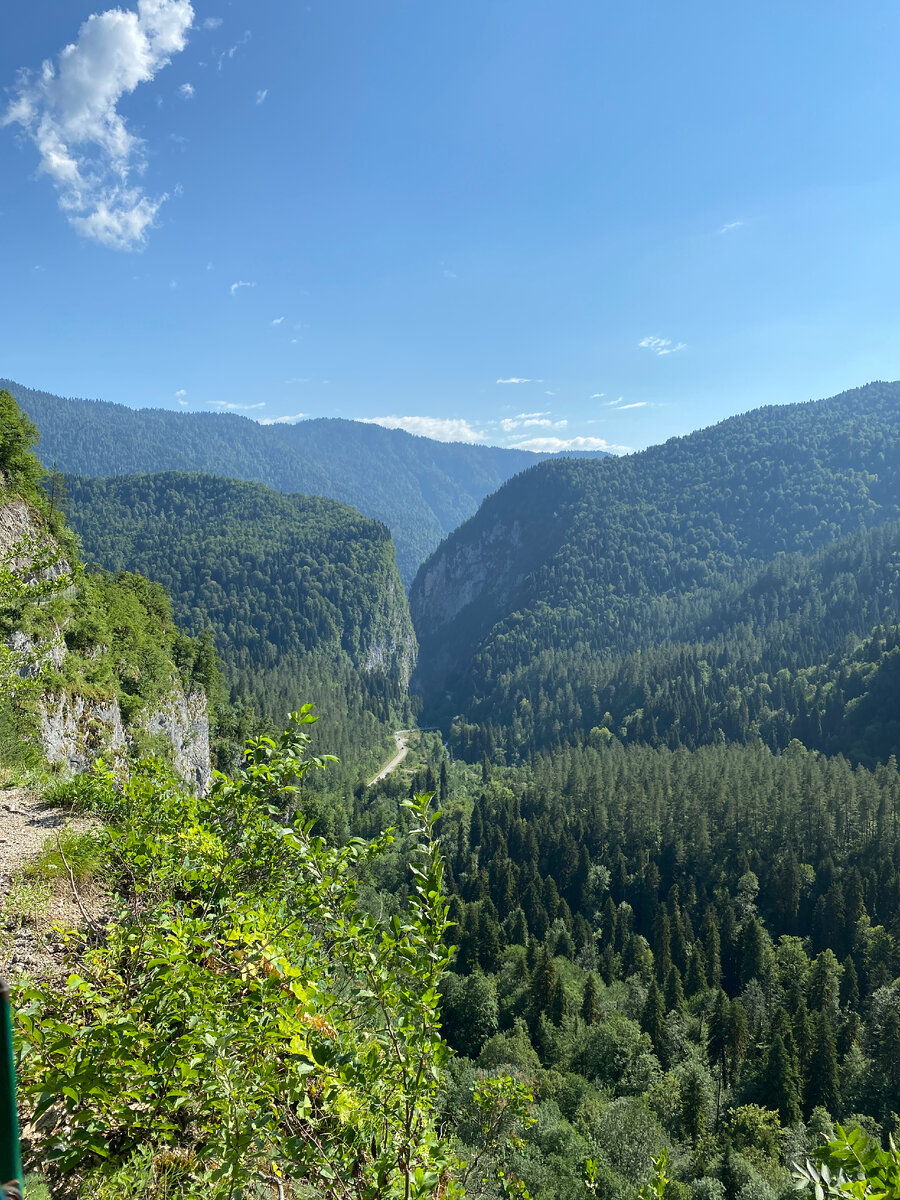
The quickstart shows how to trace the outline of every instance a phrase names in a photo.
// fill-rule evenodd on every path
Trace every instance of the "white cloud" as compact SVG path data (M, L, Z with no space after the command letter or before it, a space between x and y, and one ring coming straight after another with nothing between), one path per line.
M138 0L137 12L116 8L92 15L81 25L77 40L63 49L56 64L48 58L39 72L22 72L15 95L0 121L0 126L19 124L40 152L40 173L48 175L59 193L59 206L77 233L114 249L130 249L145 243L166 195L150 198L130 178L146 165L142 141L129 132L124 118L117 110L118 101L155 76L185 46L194 15L190 0Z
M283 316L275 319L270 323L274 326L278 326L282 324L285 319Z
M220 27L224 21L219 17L208 17L201 23L204 30L212 31Z
M178 389L174 395L176 399L181 399L187 395L186 389Z
M241 288L255 288L257 283L241 280L233 282L230 288L230 292L233 297Z
M626 410L639 408L647 406L648 402L644 401L639 402L634 402L627 404L621 404L615 411L626 411Z
M617 406L622 404L624 397L620 396L615 399L607 401L605 407L612 407Z
M590 399L597 399L605 397L605 393L596 393L591 395Z
M251 40L252 34L248 29L237 42L237 43L226 51L219 55L218 64L218 71L223 70L225 61L233 59L238 50L244 45Z
M373 423L392 429L402 429L409 433L444 442L463 442L472 444L484 441L486 435L472 427L464 418L440 418L424 416L386 416L373 418L357 418L363 423Z
M743 226L745 222L742 220L735 220L724 224L720 227L719 232L721 234L725 234Z
M265 425L271 425L292 423L305 418L308 415L304 413L296 413L298 414L281 416L276 418L261 418L258 424Z
M255 105L260 105L264 103L267 97L268 93L268 89L257 90Z
M512 444L511 448L540 452L554 453L562 451L583 450L603 450L613 453L627 453L631 451L631 447L610 443L603 438L578 436L567 439L563 439L555 437L542 437L532 438Z
M183 407L186 407L188 402L186 400L178 398L178 404Z
M645 348L650 350L659 356L675 353L687 347L687 344L682 342L675 344L672 343L671 339L648 336L642 339L638 344L638 348Z
M186 100L189 100L193 98L195 94L195 88L191 83L187 82L179 87L178 91L182 98Z
M520 384L533 382L538 383L542 383L544 380L519 377L511 377L507 378L498 378L496 381L497 384Z
M223 410L234 411L248 411L264 407L266 406L266 402L259 402L251 404L241 404L233 402L216 400L207 402L212 406Z

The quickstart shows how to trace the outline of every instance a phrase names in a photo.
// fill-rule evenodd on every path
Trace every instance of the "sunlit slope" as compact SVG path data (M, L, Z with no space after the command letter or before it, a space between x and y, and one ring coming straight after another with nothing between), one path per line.
M515 706L538 704L533 664L540 659L544 676L555 680L551 704L566 687L576 687L595 661L641 652L664 643L709 641L740 625L746 614L729 611L727 602L758 581L757 624L766 625L766 590L777 591L778 558L785 555L809 556L839 540L900 517L900 384L875 384L820 402L758 410L630 457L603 462L545 462L508 482L421 567L409 597L420 646L418 681L429 711L444 720L457 713L485 722L510 723ZM544 737L562 737L578 719L575 704L561 727L551 715ZM827 609L831 601L824 581L817 601ZM865 636L882 614L857 633ZM769 562L775 575L759 574Z

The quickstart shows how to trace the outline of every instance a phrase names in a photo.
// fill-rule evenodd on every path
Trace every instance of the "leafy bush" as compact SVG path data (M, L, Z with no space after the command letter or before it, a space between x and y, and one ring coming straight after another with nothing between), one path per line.
M102 809L111 821L104 847L127 901L101 947L92 950L64 987L26 986L18 1002L20 1076L35 1116L53 1125L39 1153L59 1173L85 1175L92 1195L148 1194L163 1165L182 1196L233 1197L254 1185L286 1179L330 1196L415 1198L435 1195L450 1160L431 1111L447 1050L440 1036L437 983L446 966L446 908L441 891L442 864L433 840L428 795L406 802L416 822L407 840L413 883L406 912L380 920L359 910L359 881L366 864L392 844L393 834L333 849L300 825L285 825L283 814L305 773L328 760L309 754L308 705L278 741L264 737L248 742L243 767L233 779L218 773L208 796L192 796L157 764L136 773L121 793L106 773Z

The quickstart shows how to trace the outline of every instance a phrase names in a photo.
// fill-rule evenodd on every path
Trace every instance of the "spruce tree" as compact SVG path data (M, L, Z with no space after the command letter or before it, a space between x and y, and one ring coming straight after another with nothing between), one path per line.
M815 1044L813 1062L806 1094L806 1111L810 1112L817 1106L824 1108L834 1118L840 1118L842 1114L842 1105L838 1080L839 1076L835 1033L831 1018L827 1011L822 1011L816 1014L815 1027Z
M687 975L685 981L685 991L688 998L692 998L706 989L707 985L705 957L701 943L697 941L691 946L688 959Z
M778 1111L783 1125L791 1126L799 1122L801 1114L798 1075L793 1055L789 1052L780 1033L776 1033L770 1045L762 1079L762 1104Z
M583 991L583 997L580 1015L587 1025L597 1025L600 1021L599 996L594 974L588 972Z
M665 1046L666 1025L663 999L656 982L656 978L652 978L641 1017L641 1028L649 1036L658 1058L663 1062Z
M685 1000L680 973L677 966L673 963L670 968L666 979L664 996L665 1000L665 1007L667 1012L674 1011L678 1013L683 1012Z

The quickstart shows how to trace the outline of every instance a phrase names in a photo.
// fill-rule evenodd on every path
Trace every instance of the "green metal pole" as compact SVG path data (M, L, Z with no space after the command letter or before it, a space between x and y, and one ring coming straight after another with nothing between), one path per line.
M24 1185L19 1140L19 1135L9 986L5 979L0 979L0 1193L8 1200L20 1200L24 1195Z

